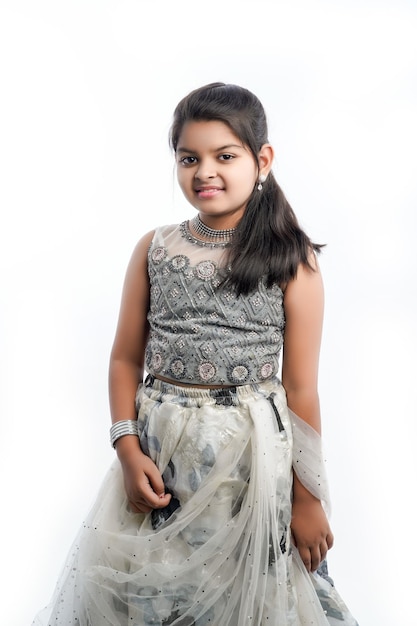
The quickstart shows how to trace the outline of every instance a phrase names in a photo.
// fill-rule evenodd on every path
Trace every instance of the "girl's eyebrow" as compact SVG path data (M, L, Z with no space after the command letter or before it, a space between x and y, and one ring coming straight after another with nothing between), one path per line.
M214 149L213 152L217 152L225 150L232 148L235 148L244 149L242 145L236 144L228 144ZM190 149L184 146L181 146L177 148L176 152L179 153L179 152L186 153L193 153L197 152L197 151Z

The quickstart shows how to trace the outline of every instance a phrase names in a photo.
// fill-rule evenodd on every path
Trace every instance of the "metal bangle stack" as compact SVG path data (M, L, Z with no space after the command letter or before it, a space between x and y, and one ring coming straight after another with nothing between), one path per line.
M118 439L126 435L139 435L138 426L137 420L123 420L115 422L111 427L110 430L110 441L113 448L115 448L115 445Z

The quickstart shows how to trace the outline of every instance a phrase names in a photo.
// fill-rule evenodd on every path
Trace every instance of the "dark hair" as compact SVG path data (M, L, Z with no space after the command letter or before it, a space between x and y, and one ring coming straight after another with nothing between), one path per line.
M261 192L255 187L249 199L244 213L238 225L228 249L228 260L231 267L231 271L225 282L236 290L237 294L246 294L256 288L260 279L265 276L267 286L271 287L274 283L285 284L296 276L298 266L301 263L313 270L309 257L312 251L319 252L322 245L313 243L299 225L296 216L271 171ZM174 117L170 132L170 146L176 151L179 138L185 123L189 121L205 121L218 120L228 125L232 131L252 153L257 164L260 149L268 140L267 120L263 106L257 97L248 90L237 85L220 83L212 83L194 90L179 102L174 112Z

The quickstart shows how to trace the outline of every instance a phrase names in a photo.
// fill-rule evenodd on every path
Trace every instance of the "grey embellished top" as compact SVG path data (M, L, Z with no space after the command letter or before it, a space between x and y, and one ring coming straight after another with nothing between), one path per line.
M278 373L280 352L283 342L284 316L282 291L277 284L268 289L261 280L258 288L249 294L237 296L232 290L221 285L222 280L226 275L224 244L211 244L196 238L189 231L187 221L179 225L162 226L156 230L148 255L151 302L148 317L150 329L145 358L145 366L148 373L191 384L237 385L264 381L273 377Z

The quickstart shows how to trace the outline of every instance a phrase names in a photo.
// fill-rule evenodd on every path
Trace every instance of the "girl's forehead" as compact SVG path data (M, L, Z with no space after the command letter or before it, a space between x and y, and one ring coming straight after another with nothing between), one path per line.
M179 136L177 147L177 151L182 150L185 148L190 149L194 146L209 147L220 147L228 145L235 145L239 147L243 147L242 142L235 134L227 124L219 120L192 120L185 123Z

